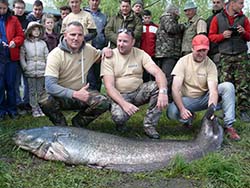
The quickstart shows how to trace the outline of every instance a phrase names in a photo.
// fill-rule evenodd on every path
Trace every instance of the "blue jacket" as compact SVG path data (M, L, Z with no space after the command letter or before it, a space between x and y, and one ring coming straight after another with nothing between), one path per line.
M84 10L88 12L93 16L97 29L97 36L92 40L92 44L95 48L100 49L104 48L106 44L106 38L104 33L104 29L106 25L107 21L107 19L106 15L103 14L99 8L97 12L92 12L90 8L88 7L84 8Z

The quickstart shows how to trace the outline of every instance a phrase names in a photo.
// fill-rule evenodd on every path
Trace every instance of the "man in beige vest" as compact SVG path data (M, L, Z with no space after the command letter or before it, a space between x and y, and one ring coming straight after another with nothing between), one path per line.
M197 6L195 2L191 0L191 1L188 0L185 5L184 7L184 11L186 16L188 19L187 23L185 23L186 28L185 28L183 36L182 44L182 48L181 51L183 56L192 52L192 40L195 35L199 34L203 34L207 33L207 25L204 19L197 15Z
M240 140L240 136L238 135L236 131L233 127L233 123L235 122L235 89L233 84L229 82L225 82L218 84L218 77L217 70L216 66L211 59L209 59L207 55L209 48L209 38L202 34L199 34L194 37L192 41L192 53L180 58L176 65L171 74L173 77L172 94L174 102L169 105L167 112L167 114L170 119L174 119L184 123L185 126L191 126L192 121L194 117L194 112L205 110L212 104L216 105L216 109L222 109L224 116L224 125L225 133L228 134L229 138L233 140Z
M111 99L111 112L113 121L115 122L118 130L123 131L126 121L139 110L139 106L144 104L149 103L147 112L143 122L145 134L151 138L156 139L161 138L155 128L160 118L162 110L168 105L167 84L165 75L146 52L137 48L133 47L135 42L133 31L125 29L118 30L117 44L117 48L113 49L113 56L107 60L107 57L101 65L101 76L103 76L104 83L108 95ZM155 81L151 81L144 83L142 78L143 74L143 68L155 77Z

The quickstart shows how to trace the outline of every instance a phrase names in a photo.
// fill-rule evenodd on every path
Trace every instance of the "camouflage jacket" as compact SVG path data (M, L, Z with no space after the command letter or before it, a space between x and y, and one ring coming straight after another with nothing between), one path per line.
M115 48L116 47L117 33L119 29L126 28L132 30L134 33L135 38L136 42L135 45L136 47L140 47L140 41L143 27L141 19L139 17L135 16L133 12L131 11L129 15L125 19L119 11L117 15L110 18L105 28L105 33L107 40L111 42L111 48Z
M181 55L181 48L182 36L184 29L184 25L178 23L178 21L179 17L170 13L165 13L161 16L160 21L160 25L157 31L156 36L156 52L155 57L159 58L164 57L169 57L178 59Z

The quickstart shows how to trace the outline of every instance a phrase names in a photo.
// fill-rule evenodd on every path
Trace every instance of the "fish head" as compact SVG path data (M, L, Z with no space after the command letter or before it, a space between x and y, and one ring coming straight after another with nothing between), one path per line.
M42 146L47 144L51 142L51 134L53 134L52 132L48 131L46 131L46 128L37 128L33 129L27 129L21 130L15 133L13 137L13 139L16 145L25 150L27 150L33 152L37 150Z
M29 151L33 153L39 157L48 160L55 160L66 161L70 158L69 154L65 148L63 144L61 144L58 140L59 137L63 135L67 135L63 129L59 127L40 127L42 128L38 128L21 130L15 133L16 134L12 137L16 145L25 150Z

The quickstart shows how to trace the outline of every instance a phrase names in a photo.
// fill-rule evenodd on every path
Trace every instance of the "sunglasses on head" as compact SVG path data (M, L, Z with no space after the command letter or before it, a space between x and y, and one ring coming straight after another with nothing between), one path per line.
M122 29L119 29L117 33L120 34L121 33L125 33L133 37L134 39L134 34L132 30L130 29L124 28L120 28Z

